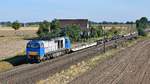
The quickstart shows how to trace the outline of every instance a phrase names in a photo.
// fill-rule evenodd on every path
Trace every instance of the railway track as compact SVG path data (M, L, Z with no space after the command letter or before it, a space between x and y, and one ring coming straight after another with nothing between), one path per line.
M5 84L32 84L39 80L47 78L47 77L52 75L56 73L56 72L60 72L60 71L68 68L72 65L77 63L83 60L86 60L92 58L94 56L103 52L103 46L102 44L100 45L94 46L80 51L65 55L58 58L53 59L43 63L39 64L30 64L25 66L21 66L6 72L0 74L0 83ZM113 39L112 41L106 42L106 48L114 47L115 42ZM118 42L121 42L126 40L123 38L119 39Z

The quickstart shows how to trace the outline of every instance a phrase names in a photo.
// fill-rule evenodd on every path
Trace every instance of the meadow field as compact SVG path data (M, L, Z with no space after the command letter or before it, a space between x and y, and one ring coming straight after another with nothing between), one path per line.
M38 27L23 27L18 30L15 31L15 30L10 27L0 27L0 37L4 37L17 36L30 37L35 37L36 35L36 33L38 29Z
M37 27L26 27L20 28L20 29L16 31L13 29L9 27L0 27L0 60L5 59L10 57L15 56L19 54L21 54L25 52L25 48L26 44L28 41L27 39L30 38L37 37L36 33L38 29Z

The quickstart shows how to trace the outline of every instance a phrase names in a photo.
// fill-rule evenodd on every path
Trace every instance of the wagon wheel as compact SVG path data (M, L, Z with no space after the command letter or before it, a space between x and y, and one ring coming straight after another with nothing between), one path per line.
M49 54L49 58L52 59L54 58L53 54Z

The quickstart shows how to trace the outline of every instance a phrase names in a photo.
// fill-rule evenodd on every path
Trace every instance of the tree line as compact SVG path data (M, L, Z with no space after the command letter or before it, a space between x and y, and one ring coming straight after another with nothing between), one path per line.
M95 29L95 27L90 25L90 29L86 30L81 30L80 26L76 25L69 25L63 28L60 27L60 24L58 20L56 19L55 19L50 22L45 20L46 21L40 22L32 22L27 24L29 25L33 25L35 24L39 26L39 31L38 29L37 36L38 34L39 38L44 39L49 39L57 37L65 36L70 37L71 40L74 41L86 40L90 38L96 38L101 37L105 35L108 37L111 35L117 35L121 32L120 31L114 28L110 29L109 31L105 31L100 24ZM146 36L147 35L145 31L144 30L148 28L150 26L149 23L148 19L145 17L143 17L141 18L134 23L135 22L128 22L125 24L136 24L136 28L138 32L138 34L142 36ZM23 24L18 21L13 21L15 22L10 23L12 22L8 22L6 23L14 29L17 30L21 27L22 27ZM89 22L90 24L94 24L94 22Z
M35 27L40 26L38 25L42 22L31 22L23 23L18 21L17 19L16 21L12 22L8 21L4 22L0 22L0 25L3 27L12 27L12 24L17 21L18 22L19 22L20 26L23 27Z
M68 25L63 28L60 27L60 24L58 20L56 19L51 22L46 21L46 20L40 23L38 32L37 33L39 37L39 38L44 39L50 39L52 38L66 36L68 37L72 40L70 41L76 41L74 42L81 41L86 41L87 39L94 38L102 37L104 34L104 32L107 37L110 35L115 35L119 33L119 31L117 29L113 28L111 30L107 31L104 30L100 24L97 28L96 26L96 28L92 26L90 26L90 29L81 30L80 26L76 25Z
M105 21L101 22L97 22L89 21L89 23L94 24L135 24L135 22L130 21L124 22L126 23L122 22L109 22ZM25 26L29 27L36 26L40 26L38 25L42 22L28 22L24 23L20 22L20 24L23 28ZM0 25L4 27L11 27L11 26L13 22L9 21L4 21L6 22L0 22ZM150 23L150 22L149 21L149 23Z
M80 26L76 25L69 25L63 28L60 28L60 24L58 20L56 19L55 18L52 22L44 21L39 24L39 29L37 33L40 38L43 38L48 39L58 37L65 36L69 37L72 41L75 41L86 40L90 38L96 38L101 37L105 35L106 37L119 35L120 33L120 31L118 29L114 28L110 29L109 31L105 31L100 24L97 28L96 26L96 28L92 26L90 26L90 29L85 30L81 30ZM136 24L136 28L138 32L138 34L142 36L146 36L146 32L144 31L147 27L148 29L149 22L147 18L146 17L142 17L142 18L138 20L134 23L135 22L128 22L125 24ZM95 22L90 22L93 23Z
M71 40L74 41L79 41L81 38L81 33L82 35L81 30L81 28L77 25L69 25L64 28L61 28L60 25L59 21L56 19L55 19L51 22L46 21L46 20L41 23L40 22L38 33L37 31L38 36L42 39L51 39L52 38L65 36L70 37Z

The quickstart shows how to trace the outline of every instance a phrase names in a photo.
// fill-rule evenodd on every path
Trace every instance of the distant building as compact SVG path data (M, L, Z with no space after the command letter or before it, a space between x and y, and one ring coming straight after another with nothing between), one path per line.
M77 25L82 29L80 30L85 30L89 29L89 23L88 19L58 19L58 20L60 23L61 28L63 28L70 25Z

